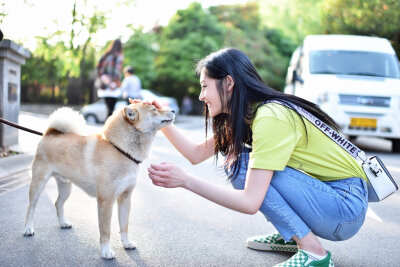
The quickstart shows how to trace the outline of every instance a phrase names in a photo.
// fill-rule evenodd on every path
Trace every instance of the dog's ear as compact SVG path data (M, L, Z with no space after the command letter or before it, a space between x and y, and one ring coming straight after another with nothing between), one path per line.
M124 113L124 118L133 123L138 120L139 116L139 113L137 109L136 108L132 108L128 106L126 107L125 107L123 111Z

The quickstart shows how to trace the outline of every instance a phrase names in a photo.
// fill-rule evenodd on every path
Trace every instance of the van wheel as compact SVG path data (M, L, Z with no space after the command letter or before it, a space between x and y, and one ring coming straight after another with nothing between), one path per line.
M400 139L392 139L392 152L395 153L400 153Z
M357 138L358 137L354 135L350 135L349 138L350 141L355 141Z
M97 117L93 114L87 114L86 116L85 114L85 119L88 124L94 124L98 123L98 121Z

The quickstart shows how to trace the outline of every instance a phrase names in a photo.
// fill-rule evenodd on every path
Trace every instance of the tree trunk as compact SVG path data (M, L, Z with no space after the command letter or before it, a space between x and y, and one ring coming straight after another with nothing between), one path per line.
M54 105L55 101L56 103L55 98L55 82L52 82L51 89L52 87L52 92L51 101Z
M70 77L68 80L67 94L68 104L71 105L75 105L80 104L80 86L79 79L74 78Z

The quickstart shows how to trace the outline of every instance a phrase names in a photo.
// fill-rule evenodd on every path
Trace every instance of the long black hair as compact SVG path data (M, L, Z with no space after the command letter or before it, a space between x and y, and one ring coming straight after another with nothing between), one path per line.
M118 54L122 53L122 43L120 39L115 39L115 40L109 43L104 54L103 54L98 63L97 69L98 67L99 69L102 65L104 61L109 55L113 55L113 60L115 61Z
M105 53L105 55L121 53L122 51L122 43L120 39L115 39L113 42L109 43L109 44Z
M233 48L225 48L216 52L212 53L197 63L196 72L198 77L203 69L206 75L211 78L218 80L216 85L220 95L221 101L226 97L223 88L223 82L229 74L234 81L234 85L231 96L223 110L228 110L230 113L222 113L212 118L212 125L215 143L215 158L220 153L226 157L225 164L230 167L235 167L229 178L231 181L235 178L233 175L239 167L240 161L237 160L245 144L251 145L252 141L252 137L251 122L262 103L266 101L276 100L291 108L294 105L301 107L309 112L332 128L338 131L339 127L333 119L319 108L319 106L304 99L275 90L269 87L264 83L250 60L244 53L237 49ZM209 121L209 111L207 105L204 105L204 111L206 127L206 134ZM298 116L302 117L295 109ZM303 117L303 125L305 126Z

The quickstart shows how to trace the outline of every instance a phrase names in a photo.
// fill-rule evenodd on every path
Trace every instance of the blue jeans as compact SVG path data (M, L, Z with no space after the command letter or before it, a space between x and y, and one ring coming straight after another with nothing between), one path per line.
M357 177L327 182L321 181L293 168L287 167L282 171L275 171L265 197L259 210L274 226L286 241L290 241L294 235L301 239L311 231L317 236L321 237L328 240L336 241L349 239L357 233L361 227L364 221L368 205L367 187L366 182L362 179ZM235 173L236 177L232 184L235 189L244 189L249 157L249 153L245 153L240 154L241 168ZM232 170L226 170L228 175Z

